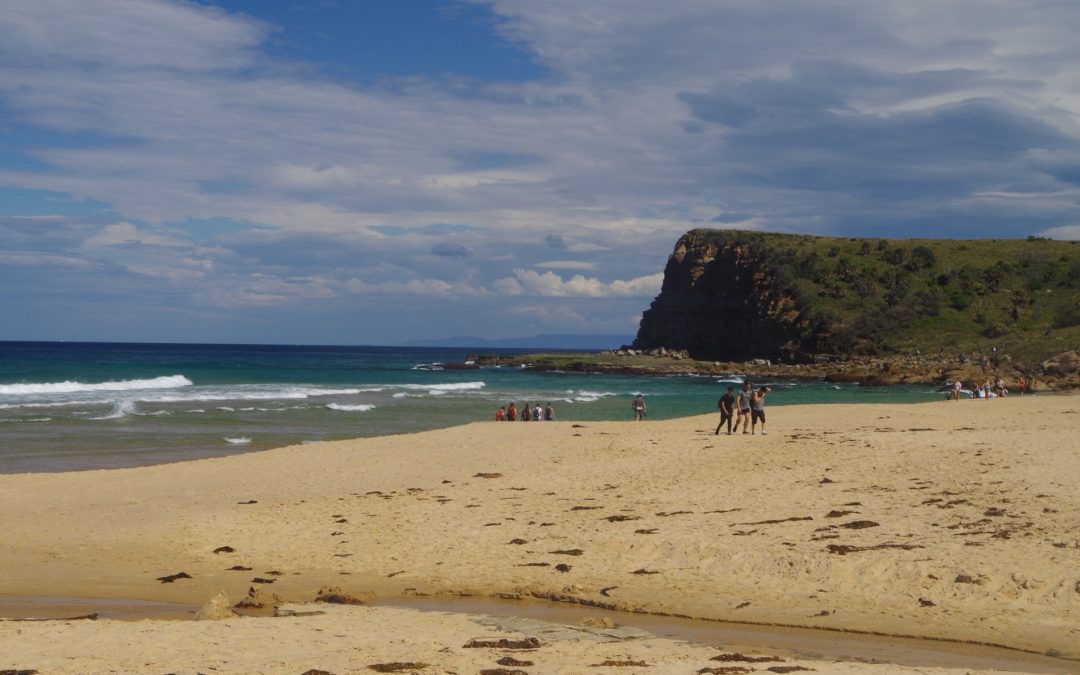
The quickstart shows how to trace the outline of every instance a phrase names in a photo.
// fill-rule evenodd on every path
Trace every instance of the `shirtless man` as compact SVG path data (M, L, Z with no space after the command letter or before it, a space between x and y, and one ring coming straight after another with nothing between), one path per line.
M751 399L751 405L752 435L756 433L756 426L758 421L760 421L762 430L762 435L767 435L765 428L765 413L764 404L766 394L772 390L767 387L763 386L752 394Z
M737 397L737 416L733 431L737 432L741 423L743 425L743 434L749 434L752 387L751 382L744 382L743 386Z

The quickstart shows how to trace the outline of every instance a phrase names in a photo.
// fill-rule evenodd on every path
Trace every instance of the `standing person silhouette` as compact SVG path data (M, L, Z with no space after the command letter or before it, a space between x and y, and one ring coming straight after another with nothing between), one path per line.
M743 385L737 397L737 418L733 430L737 432L741 423L744 434L749 434L751 402L752 392L752 384L747 381Z
M772 390L763 385L760 389L753 393L751 397L751 405L752 435L756 433L756 425L759 420L761 424L762 435L767 435L765 428L765 411L764 406L766 394Z
M714 435L718 435L725 422L727 423L727 435L732 434L732 423L734 411L735 399L733 387L728 387L726 392L720 399L718 403L721 413L720 421L717 427Z
M646 404L642 394L638 393L632 401L632 408L635 421L642 421L646 414Z

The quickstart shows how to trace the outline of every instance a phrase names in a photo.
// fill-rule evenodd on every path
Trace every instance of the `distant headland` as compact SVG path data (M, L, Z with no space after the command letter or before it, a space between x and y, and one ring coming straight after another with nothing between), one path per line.
M879 383L940 383L957 379L969 381L995 374L1010 378L1023 374L1051 389L1080 386L1080 242L1029 237L1025 240L904 240L794 235L732 230L697 229L680 237L667 263L661 292L644 314L634 343L596 355L533 355L511 359L479 356L479 362L592 372L720 374L734 372Z

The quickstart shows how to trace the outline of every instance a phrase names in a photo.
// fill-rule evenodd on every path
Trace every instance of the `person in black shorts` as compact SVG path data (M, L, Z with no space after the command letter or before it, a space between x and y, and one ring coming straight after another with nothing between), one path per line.
M765 411L764 406L766 394L772 390L767 387L763 386L751 395L751 413L752 429L751 434L756 433L756 425L760 420L762 435L767 435L765 428Z
M718 406L721 412L720 422L717 427L714 435L718 435L726 421L728 435L732 434L732 423L734 414L735 398L733 387L728 387L726 393L719 399Z

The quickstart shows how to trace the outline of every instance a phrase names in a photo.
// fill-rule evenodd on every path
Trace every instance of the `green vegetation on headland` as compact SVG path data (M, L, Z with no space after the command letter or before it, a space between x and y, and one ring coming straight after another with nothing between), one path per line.
M991 376L1014 377L1022 373L1053 386L1080 386L1075 350L1080 349L1080 242L1031 237L1025 240L904 240L826 237L705 229L690 231L679 240L666 268L662 291L644 314L632 354L572 355L535 355L513 360L546 370L715 374L737 372L880 382L942 382L959 377L968 383Z

